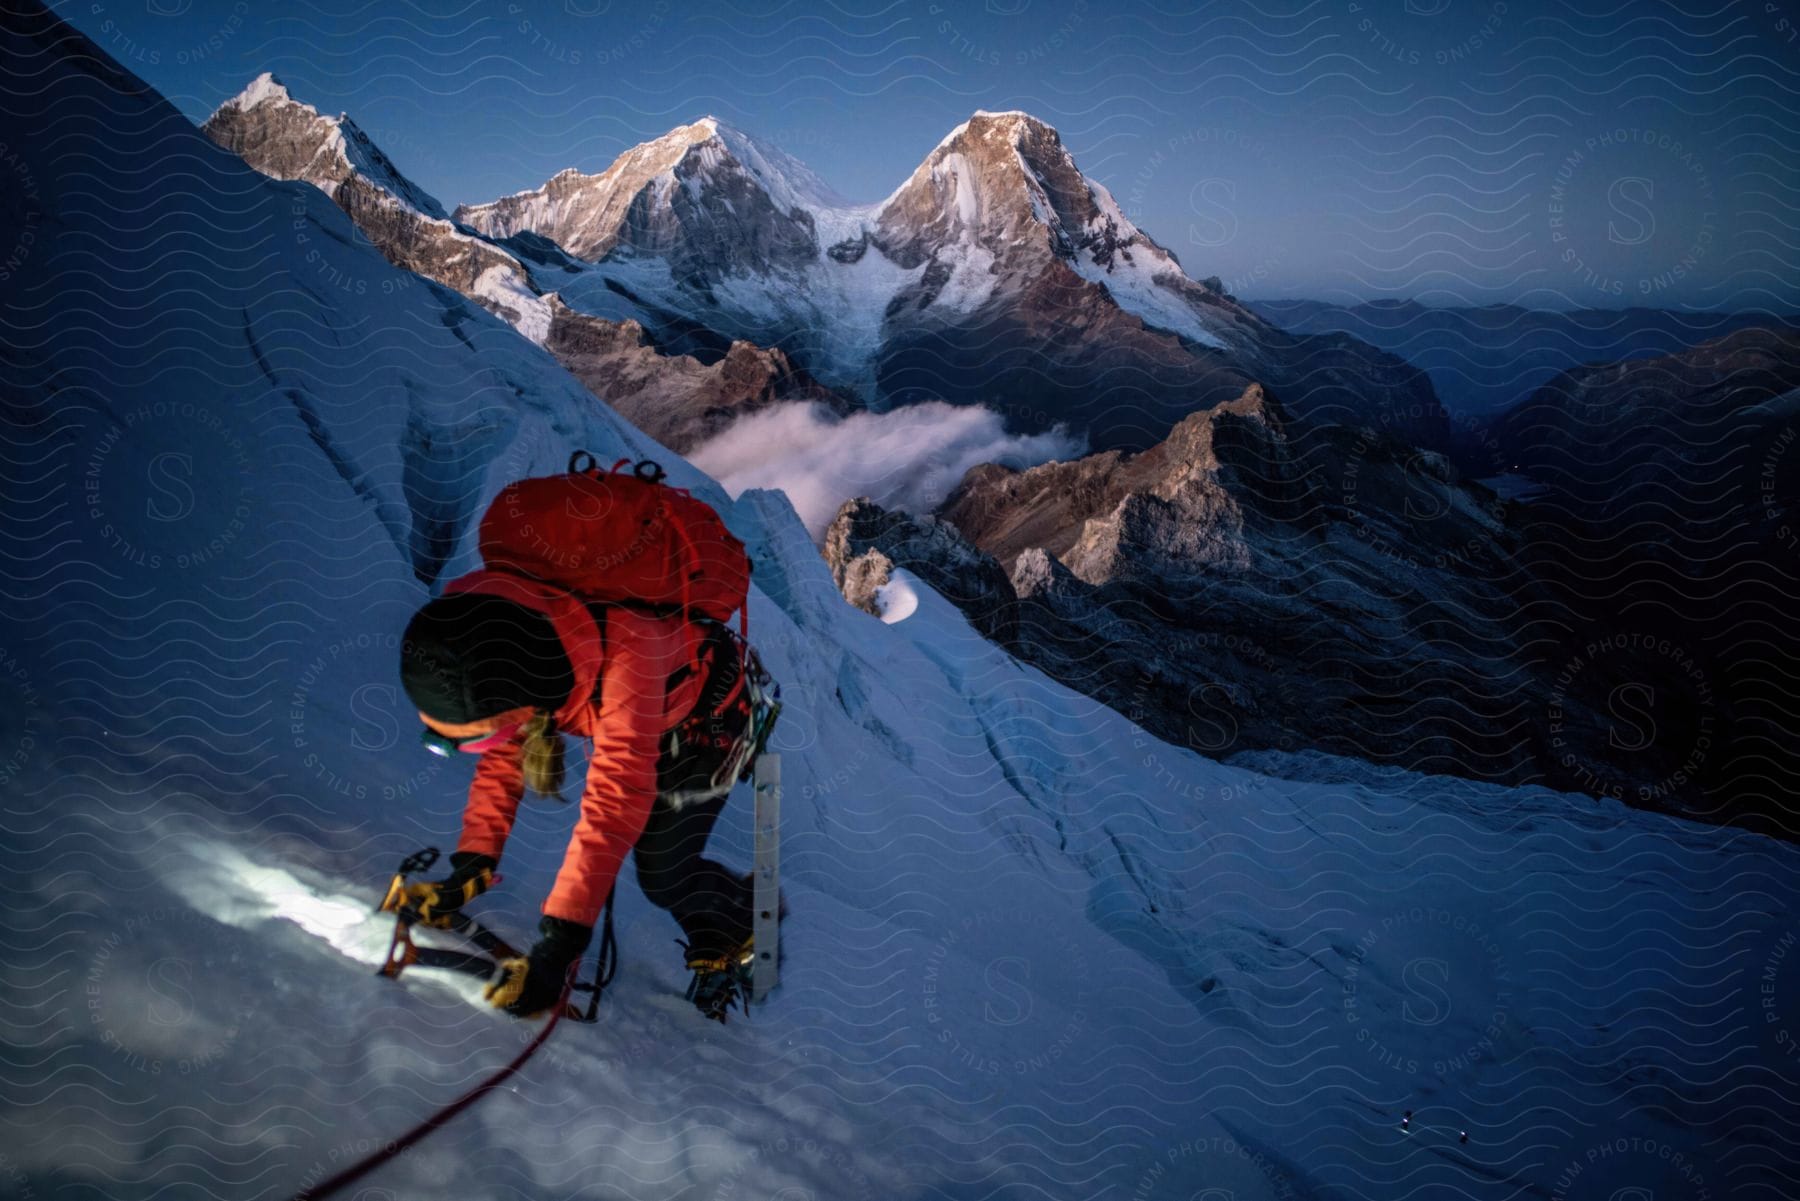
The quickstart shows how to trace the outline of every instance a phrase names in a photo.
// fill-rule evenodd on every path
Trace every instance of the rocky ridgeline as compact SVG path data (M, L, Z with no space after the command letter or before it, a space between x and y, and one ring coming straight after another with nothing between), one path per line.
M981 113L954 129L885 202L861 206L846 204L797 160L710 116L633 148L598 173L562 172L537 189L455 211L456 219L495 239L540 234L593 264L613 288L665 317L784 350L811 375L879 406L929 399L986 404L1003 412L1014 429L1036 433L1061 423L1084 431L1096 448L1145 448L1190 412L1233 398L1254 380L1269 381L1295 411L1320 420L1371 419L1413 442L1437 446L1447 437L1447 420L1424 377L1400 360L1344 335L1296 335L1282 332L1209 282L1190 279L1175 256L1130 222L1104 187L1083 175L1055 129L1025 113Z
M637 320L602 317L575 309L541 280L558 278L558 247L505 246L446 216L436 200L405 178L370 137L346 116L329 117L293 99L276 78L266 74L211 115L202 131L268 176L309 182L325 191L390 262L450 288L499 316L548 350L597 395L646 432L679 452L693 448L741 414L784 401L815 401L842 410L843 399L813 381L781 352L739 341L727 342L721 354L670 354Z
M964 610L974 626L1053 676L1102 700L1169 741L1218 757L1251 750L1311 748L1424 770L1511 782L1537 781L1577 788L1583 764L1612 780L1639 781L1632 757L1610 746L1595 707L1614 682L1599 672L1574 684L1559 680L1555 657L1541 653L1559 611L1538 583L1519 568L1508 507L1484 487L1461 480L1445 459L1367 429L1299 424L1269 393L1253 385L1235 399L1184 419L1161 443L1138 453L1107 452L1021 470L986 464L973 470L934 516L915 518L857 500L846 503L827 533L824 553L847 597L874 612L876 590L897 567L915 574Z

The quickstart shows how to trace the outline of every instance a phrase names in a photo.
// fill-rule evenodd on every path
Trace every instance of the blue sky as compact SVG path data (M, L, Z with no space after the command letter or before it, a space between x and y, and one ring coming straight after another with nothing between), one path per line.
M265 68L325 112L350 111L414 180L452 206L535 186L564 166L597 171L628 146L710 112L789 150L853 200L876 200L896 186L947 131L977 109L1026 109L1057 126L1082 167L1197 276L1218 275L1240 296L1413 297L1436 303L1795 309L1799 307L1800 5L1744 0L1644 4L1621 0L1230 0L1194 5L1048 0L873 0L691 5L668 0L257 0L62 0L57 9L197 120Z

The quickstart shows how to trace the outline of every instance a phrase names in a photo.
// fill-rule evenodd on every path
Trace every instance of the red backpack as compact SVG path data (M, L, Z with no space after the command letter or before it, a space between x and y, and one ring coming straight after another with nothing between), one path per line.
M706 682L690 716L666 734L658 766L659 794L678 805L727 790L749 774L781 710L780 691L747 641L747 601L751 565L743 543L729 531L713 507L666 483L662 467L644 459L625 472L626 458L604 473L588 451L574 453L566 475L520 480L504 488L485 513L478 529L478 547L487 568L532 577L565 589L584 602L625 604L682 613L706 628L693 668L710 658ZM733 612L740 613L738 636L725 624Z
M584 601L634 604L724 623L737 611L741 633L747 636L747 599L751 567L745 548L710 505L669 484L661 467L650 460L620 460L604 472L589 451L572 454L568 474L520 480L506 486L489 506L479 525L478 548L487 567L533 577L563 587Z

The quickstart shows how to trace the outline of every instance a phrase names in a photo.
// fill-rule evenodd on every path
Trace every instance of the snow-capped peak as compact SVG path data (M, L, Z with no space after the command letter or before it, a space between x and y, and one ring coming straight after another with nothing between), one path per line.
M849 203L803 163L772 144L709 116L698 123L710 128L712 133L737 161L754 175L780 207L786 210L798 207L811 211L847 208Z
M263 72L240 93L222 104L202 126L211 136L243 154L253 146L257 169L280 178L306 180L335 196L337 188L352 174L358 175L410 210L434 220L448 219L437 200L404 176L364 131L344 113L328 117L312 106L295 99L273 72Z
M681 147L695 145L717 136L720 126L716 118L706 116L695 121L676 127L668 132L640 145L647 146L665 145Z
M690 151L699 147L703 156L700 165L703 170L713 165L704 158L706 149L712 145L750 174L783 213L798 208L809 211L843 208L848 204L806 165L770 143L756 137L709 113L629 151L622 158L649 151L648 157L660 159L673 155L670 170Z
M293 102L284 84L271 72L265 71L259 75L237 95L224 102L219 108L231 107L240 110L248 110L269 101Z
M460 206L453 216L488 235L501 237L532 228L580 257L603 258L628 235L627 223L660 219L631 209L634 198L646 191L657 198L652 208L659 209L679 185L693 200L708 192L736 198L726 205L742 203L745 182L761 192L781 221L807 223L822 237L854 222L844 214L859 214L805 165L778 148L710 114L626 150L601 172L592 175L570 167L557 173L545 185L485 204Z
M1028 132L1047 135L1060 141L1059 133L1051 124L1029 113L1019 110L1006 110L1000 111L976 110L963 127L965 131L972 126L979 125L987 129L1015 134Z
M1029 272L1047 254L1061 260L1081 277L1106 288L1118 304L1150 324L1206 345L1222 344L1211 319L1191 302L1199 287L1189 280L1173 256L1130 222L1105 187L1083 175L1055 127L1025 112L979 110L943 138L907 181L881 207L880 225L885 244L908 261L930 258L976 266L969 280L982 286L966 293L985 296L986 278L997 269L1002 273Z
M1015 141L1026 132L1044 133L1060 141L1056 128L1041 119L1020 110L989 111L977 109L970 117L953 128L934 146L932 154L945 150L965 137L979 124L981 133L988 134L998 133L1007 134Z

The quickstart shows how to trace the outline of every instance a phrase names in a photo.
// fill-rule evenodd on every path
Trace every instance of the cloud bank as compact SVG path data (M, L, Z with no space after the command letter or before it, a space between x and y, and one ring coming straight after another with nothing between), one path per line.
M842 418L819 404L786 404L749 414L687 456L691 462L719 481L733 497L752 486L784 490L816 541L845 499L864 495L884 506L922 515L939 505L971 466L990 461L1021 467L1083 455L1087 444L1060 426L1045 434L1007 434L1000 415L989 409L931 401L882 412L858 412Z

